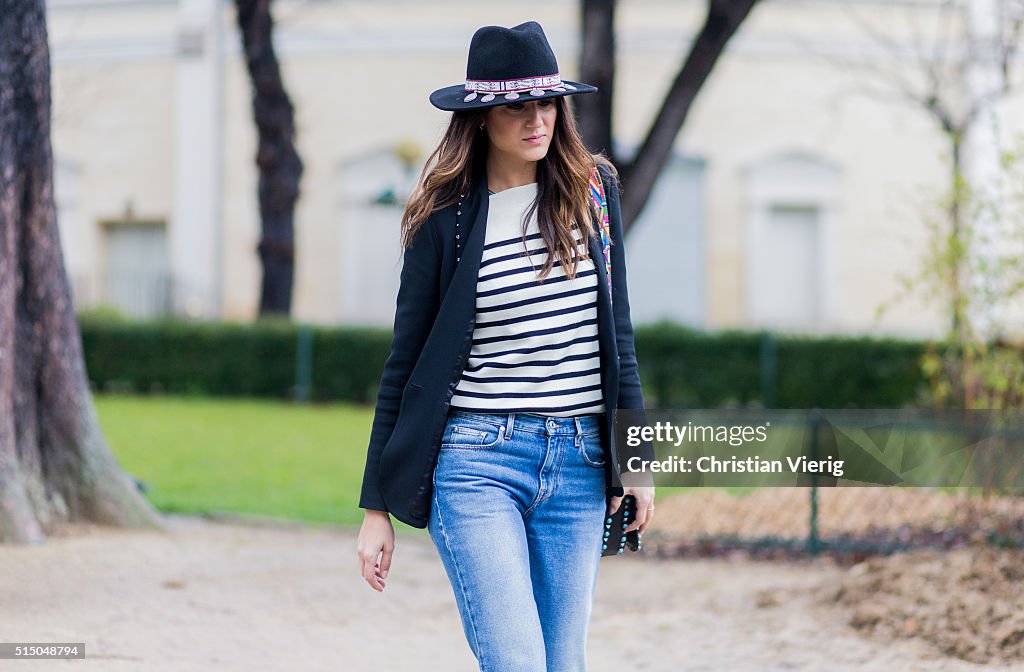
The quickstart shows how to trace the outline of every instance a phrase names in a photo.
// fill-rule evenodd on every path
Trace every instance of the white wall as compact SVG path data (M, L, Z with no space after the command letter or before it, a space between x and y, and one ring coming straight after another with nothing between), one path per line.
M837 174L827 241L833 250L823 330L916 335L936 333L943 323L939 310L911 300L875 321L876 308L895 294L901 277L914 269L927 238L924 221L945 181L943 135L919 110L865 90L872 78L840 61L854 59L884 68L891 58L849 18L852 6L905 48L912 44L914 27L934 25L934 3L815 0L778 0L758 6L713 72L676 142L675 153L704 165L677 168L628 243L637 322L665 315L710 328L756 326L749 307L751 222L748 168L788 154L835 167ZM275 2L278 52L296 111L297 142L305 167L296 217L297 262L294 313L299 320L384 322L398 277L389 209L360 205L343 166L406 141L418 143L426 153L438 140L448 116L427 103L430 90L462 80L469 38L476 27L490 23L509 25L535 17L544 24L566 77L576 77L578 3L574 0L516 3L361 1L342 3ZM182 117L192 101L181 101L179 28L186 5L172 2L118 3L59 0L49 8L54 59L55 147L59 160L76 167L75 234L75 268L88 268L100 219L118 217L129 204L140 217L169 220L169 236L180 236L193 173L179 162L190 132ZM224 253L203 264L205 284L222 287L214 300L226 318L247 319L255 315L259 288L255 153L249 81L239 54L230 3L221 3L224 35L223 106L219 122L204 111L208 131L220 125L221 148L204 150L200 164L208 167L222 152L222 222L193 227L188 244L175 244L177 260L190 248L205 256L221 239ZM705 2L696 0L639 0L621 2L615 125L619 143L638 145L702 20ZM366 290L365 275L354 275L348 239L361 241L362 261L382 274ZM680 265L675 277L661 277L666 251L676 248ZM1024 116L1006 113L1004 133L1010 135ZM209 214L211 196L195 207ZM682 214L665 205L676 199Z

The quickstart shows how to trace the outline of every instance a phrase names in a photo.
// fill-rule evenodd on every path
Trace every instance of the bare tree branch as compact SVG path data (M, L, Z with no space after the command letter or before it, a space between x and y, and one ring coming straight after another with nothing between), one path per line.
M1022 30L1024 26L1024 1L1018 0L1014 1L1004 0L1002 7L1004 11L1001 24L1006 27L1005 33L1002 37L1000 65L1003 80L1006 85L1007 93L1012 87L1011 81L1012 75L1011 68L1019 52Z
M903 72L893 67L893 63L903 64L906 60L905 55L905 50L891 38L878 32L873 24L867 21L854 7L847 5L840 5L848 18L858 25L862 32L884 52L889 55L888 61L880 65L860 66L861 70L870 70L877 78L889 81L893 87L908 93L919 100L925 100L925 92L918 92L914 84L901 73ZM854 65L848 59L834 59L832 63L844 68ZM928 60L921 57L920 62Z
M947 48L953 43L953 37L952 33L954 12L950 11L951 7L951 2L946 2L943 7L943 10L939 12L939 19L942 25L936 32L937 37L934 50L933 55L931 60L936 63L945 63L949 55ZM936 77L929 82L933 86L938 86L938 77ZM937 69L932 70L937 74Z
M675 78L636 156L623 170L629 188L624 190L621 203L624 227L631 226L647 202L657 178L668 159L674 142L700 89L710 74L729 41L759 0L710 0L704 25L698 34L682 67Z

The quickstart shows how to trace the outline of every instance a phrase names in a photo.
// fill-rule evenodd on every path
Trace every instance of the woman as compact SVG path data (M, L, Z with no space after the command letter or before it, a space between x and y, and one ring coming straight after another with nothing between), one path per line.
M609 448L614 408L643 408L630 321L616 173L608 161L585 150L564 97L596 91L593 86L560 80L554 55L539 24L531 22L511 28L488 26L476 31L470 46L466 83L435 90L430 102L454 113L443 139L430 158L402 219L404 258L391 351L381 381L360 502L366 511L357 547L363 579L382 592L395 548L391 515L411 525L428 528L453 587L465 633L482 670L584 670L586 640L606 513L617 510L625 493L637 497L637 516L627 529L643 531L653 516L653 487L624 487ZM588 179L597 164L607 196L612 238L610 288Z

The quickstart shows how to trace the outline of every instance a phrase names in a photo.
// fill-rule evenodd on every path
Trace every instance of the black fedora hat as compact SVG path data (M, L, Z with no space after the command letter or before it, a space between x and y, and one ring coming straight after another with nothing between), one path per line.
M437 108L450 111L467 110L568 95L596 92L597 88L588 84L561 79L555 56L539 23L531 21L513 27L487 26L479 28L472 38L469 50L465 83L441 88L430 94L430 102Z

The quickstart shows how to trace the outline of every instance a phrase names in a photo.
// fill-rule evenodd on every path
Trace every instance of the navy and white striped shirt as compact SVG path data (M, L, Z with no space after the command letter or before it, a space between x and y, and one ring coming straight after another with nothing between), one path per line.
M536 182L505 190L490 196L483 251L477 283L476 320L470 354L451 401L451 409L480 412L535 412L559 417L604 412L597 321L597 276L592 259L578 261L576 279L570 280L557 260L546 280L539 284L536 279L549 254L538 228L536 213L531 216L526 233L525 249L522 237L522 218L538 193ZM580 231L576 233L582 252L587 244Z

